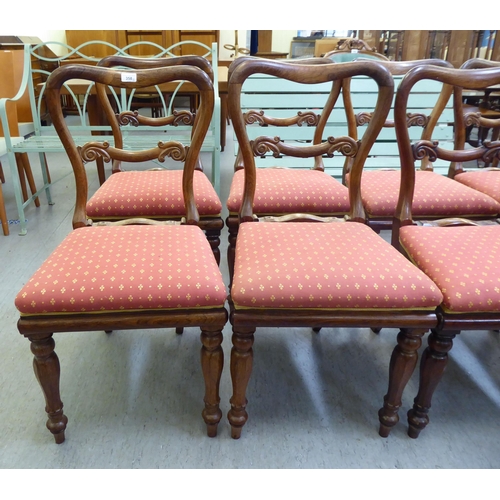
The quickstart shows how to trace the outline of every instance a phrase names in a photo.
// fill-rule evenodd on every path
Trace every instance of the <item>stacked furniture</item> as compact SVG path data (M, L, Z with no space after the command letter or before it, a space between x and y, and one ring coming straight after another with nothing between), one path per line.
M13 171L16 153L38 153L41 167L43 186L24 202L19 186L15 186L16 203L20 220L20 234L26 234L26 228L24 210L41 192L45 191L48 203L52 203L50 188L51 181L48 175L45 154L52 152L62 152L64 148L46 114L45 93L46 84L44 82L52 71L40 67L39 61L59 66L74 62L96 64L100 59L85 55L83 50L93 46L105 45L110 46L107 42L92 41L75 48L56 42L48 42L34 46L24 45L24 72L21 86L15 98L0 99L0 115L4 132L10 166ZM90 141L92 136L97 140L103 140L111 131L110 125L104 121L98 105L93 84L85 81L73 81L66 84L62 92L66 104L76 115L76 124L69 125L77 143L82 144ZM213 80L216 91L214 111L208 132L202 147L202 152L210 152L212 157L212 167L211 180L215 190L219 191L220 135L220 100L218 96L218 79L217 66L213 64ZM5 111L9 103L16 102L25 92L29 92L34 129L34 134L26 138L17 136L10 130ZM152 58L174 57L176 49L192 44L205 50L205 57L212 61L217 61L217 44L208 47L198 42L181 42L167 48L147 42L140 42L121 48L111 46L116 55L128 56L128 50L143 43L156 50ZM169 114L163 93L176 94L183 91L192 92L193 88L180 82L170 82L164 89L156 88L147 91L156 92L165 109L165 114ZM130 109L131 103L125 91L117 97L116 102L120 112ZM191 126L177 125L176 130L186 130L183 137L177 135L176 139L189 144ZM43 55L45 46L67 52L63 56L49 57ZM104 167L101 157L96 160L101 185L105 179ZM158 131L159 140L168 140L170 126ZM134 149L133 141L124 147Z

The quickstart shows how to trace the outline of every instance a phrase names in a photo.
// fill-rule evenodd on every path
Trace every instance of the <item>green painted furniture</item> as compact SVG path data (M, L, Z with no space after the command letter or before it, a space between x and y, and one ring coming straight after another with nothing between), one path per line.
M205 57L211 61L217 61L217 43L210 47L195 41L180 42L167 48L148 42L139 42L120 48L103 41L92 41L74 48L58 42L48 42L34 46L24 45L24 71L21 85L16 95L12 98L0 99L0 117L5 134L5 142L9 163L12 170L16 168L15 153L38 153L41 167L43 186L24 202L17 174L12 176L20 225L20 234L26 234L25 209L41 192L45 191L48 203L52 204L50 189L51 181L48 174L45 153L65 151L50 122L45 105L45 82L54 68L73 62L95 65L99 59L83 54L81 50L94 44L111 46L117 55L128 56L131 48L140 45L148 45L156 49L156 53L150 57L175 57L174 50L180 46L192 44L206 48ZM64 103L75 114L67 124L77 144L82 144L94 140L107 140L112 142L109 125L102 123L93 83L79 81L72 81L66 83L62 92ZM201 150L212 154L211 182L219 192L220 138L220 99L218 93L218 67L213 64L215 98L214 110L209 130ZM29 92L33 120L34 132L26 137L16 137L11 135L9 130L6 109L7 103L19 100L25 92ZM132 98L124 90L114 95L118 113L130 109ZM180 124L176 128L175 140L189 144L191 127ZM168 141L173 126L169 126L162 131L156 129L158 140ZM183 93L183 82L170 84L166 90L170 94ZM143 144L134 146L134 138L138 134L128 134L130 139L125 147L130 149L141 148ZM104 169L101 159L97 160L100 182L104 182ZM46 47L55 52L65 52L62 56L44 55ZM168 103L164 98L164 87L159 93L159 99L167 109ZM177 133L184 130L184 135ZM127 125L132 129L133 125Z

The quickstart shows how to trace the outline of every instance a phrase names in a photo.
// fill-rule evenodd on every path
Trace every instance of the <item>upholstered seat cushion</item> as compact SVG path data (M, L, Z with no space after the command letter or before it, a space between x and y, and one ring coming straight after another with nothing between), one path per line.
M488 216L500 213L500 205L497 201L486 195L444 176L433 172L416 170L416 174L412 213L415 217L454 216ZM362 200L368 217L393 217L398 201L400 186L400 170L363 171L361 186Z
M220 272L208 242L202 230L195 226L166 226L89 227L77 229L71 232L40 267L15 298L15 305L23 315L142 310L149 309L156 310L221 306L225 303L226 292Z
M236 308L302 308L380 310L433 309L441 303L442 296L435 284L400 253L368 227L362 224L353 222L323 223L300 222L286 223L247 222L240 225L236 246L235 270L231 294Z
M444 296L443 307L448 311L454 313L489 312L500 312L500 224L491 226L429 227L406 226L400 230L400 241L412 260L437 284Z
M159 218L179 217L185 214L184 201L182 190L182 170L161 170L157 171L139 171L119 172L111 175L89 200L87 204L87 214L92 220L107 219L117 219L142 216L142 217ZM194 171L194 188L195 200L200 216L217 215L221 213L222 205L211 183L203 172Z
M454 179L459 182L483 193L491 197L500 202L500 170L482 170L478 171L474 171L464 172L455 176Z
M254 212L261 215L268 214L283 214L301 212L329 215L344 214L349 212L349 200L348 189L331 176L321 171L280 168L257 168L256 191L254 199ZM244 183L244 170L239 170L234 174L227 203L229 213L238 213L242 202Z

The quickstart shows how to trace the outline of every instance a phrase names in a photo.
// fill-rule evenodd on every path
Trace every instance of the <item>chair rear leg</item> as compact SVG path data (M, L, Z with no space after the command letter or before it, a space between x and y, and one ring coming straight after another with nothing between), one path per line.
M419 390L414 402L413 408L408 411L408 425L409 423L408 435L412 438L416 439L429 422L428 412L431 406L432 396L444 373L448 360L448 353L451 349L453 345L453 339L460 331L448 332L438 332L433 330L428 340L428 346L422 356L420 367L420 377Z
M218 266L220 265L220 241L221 229L206 229L205 232L208 241L210 245L216 261Z

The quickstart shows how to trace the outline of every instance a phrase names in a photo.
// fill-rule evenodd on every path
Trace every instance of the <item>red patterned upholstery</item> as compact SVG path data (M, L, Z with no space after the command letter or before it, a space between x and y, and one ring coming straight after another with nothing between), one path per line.
M328 174L319 171L309 170L274 168L257 168L257 176L256 191L254 201L254 212L261 215L270 214L283 214L299 212L328 215L344 214L349 212L349 200L348 189ZM230 213L238 213L242 200L244 184L244 169L236 171L233 178L227 203L228 208Z
M174 216L181 216L185 214L184 201L182 193L182 170L163 170L161 171L139 171L119 172L111 175L90 199L87 204L87 215L94 220L116 218L138 217L167 218ZM195 170L194 175L194 186L195 200L200 216L217 215L221 213L222 205L211 183L204 173Z
M483 170L481 171L471 171L458 174L454 177L455 180L472 188L486 194L500 202L500 170Z
M368 227L358 223L293 223L251 222L241 224L236 245L236 257L234 278L231 294L236 308L294 308L351 309L384 309L412 310L433 309L441 303L442 296L435 284L393 247L387 243Z
M71 232L42 265L16 297L15 303L22 315L141 310L224 306L226 292L220 272L204 233L196 226L177 226L153 226L93 227L77 229Z
M500 312L500 269L499 265L500 245L500 225L487 226L435 227L406 226L400 229L400 241L410 258L438 285L444 296L444 309L452 313L491 312Z
M412 212L415 217L432 216L479 216L494 215L500 213L500 203L488 196L446 177L432 172L416 170L416 173ZM386 171L364 171L362 177L361 189L363 204L367 213L368 217L393 217L397 205L400 186L400 170Z

